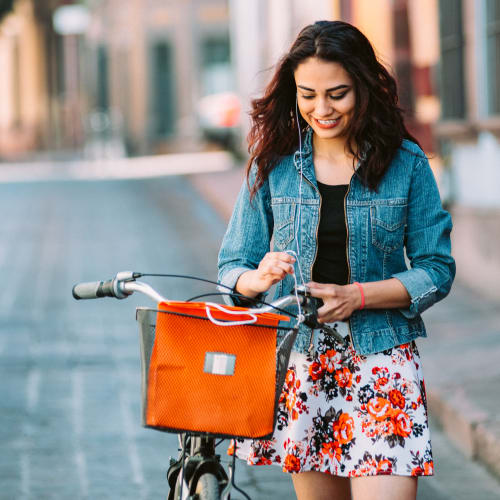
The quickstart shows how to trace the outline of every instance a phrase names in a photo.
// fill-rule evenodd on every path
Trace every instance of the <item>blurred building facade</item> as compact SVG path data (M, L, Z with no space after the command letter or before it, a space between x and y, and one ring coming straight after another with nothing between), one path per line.
M35 149L47 140L46 125L48 117L49 106L46 74L45 41L43 29L37 18L34 2L30 0L18 0L14 12L8 15L0 25L0 66L2 70L0 74L0 156L14 156L25 151Z
M230 56L229 29L229 8L226 0L130 0L126 2L118 0L103 0L91 2L91 24L87 34L87 88L91 89L89 97L89 110L108 113L113 127L121 128L129 149L138 154L196 148L200 140L197 119L197 106L202 97L231 90L233 86Z
M439 56L436 0L421 0L417 2L410 0L317 0L310 4L299 0L185 0L181 2L174 0L85 0L90 22L82 33L72 34L55 32L53 25L54 15L61 6L81 3L71 0L17 0L16 12L0 26L10 35L0 34L0 46L9 71L0 77L11 98L4 100L4 109L0 109L0 123L13 134L23 130L24 140L3 141L20 149L74 149L112 143L119 155L120 149L136 154L142 154L195 147L200 134L198 115L201 100L204 96L235 90L247 108L250 98L260 92L270 74L265 69L271 67L290 44L302 26L319 19L344 19L360 27L373 42L382 60L393 69L400 84L402 105L407 110L410 127L428 152L437 151L431 125L439 116L439 103L436 98L431 74ZM18 26L16 35L12 34L12 26ZM30 33L19 32L19 25ZM417 28L426 25L425 33Z
M455 227L453 235L454 251L457 261L457 275L479 291L500 299L500 291L497 284L500 279L500 2L496 0L440 0L439 5L440 33L440 79L441 115L435 129L440 142L444 160L451 172L451 190Z
M85 111L85 91L81 77L83 70L81 66L83 47L82 35L63 36L54 31L53 21L56 10L65 2L61 0L14 0L14 10L0 24L0 55L2 66L0 85L2 92L0 107L0 158L9 160L29 158L31 154L43 151L74 153L84 143L84 131L81 117Z
M76 152L87 151L92 156L119 156L127 153L146 154L198 147L200 133L197 114L198 102L205 96L230 91L234 87L230 57L228 0L130 0L126 2L115 0L16 0L15 9L0 25L0 57L3 71L0 77L2 96L0 104L0 157L9 158L39 150ZM86 12L87 22L76 31L71 31L74 25L57 29L54 20L59 10L68 7L78 7L80 17ZM74 16L64 16L66 24L75 24Z

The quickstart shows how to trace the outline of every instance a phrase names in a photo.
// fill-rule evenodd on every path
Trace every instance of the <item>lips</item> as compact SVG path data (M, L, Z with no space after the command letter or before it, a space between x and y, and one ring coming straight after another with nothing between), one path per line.
M315 123L319 128L326 129L331 129L337 126L340 122L340 117L335 119L324 120L320 120L313 117L313 119Z

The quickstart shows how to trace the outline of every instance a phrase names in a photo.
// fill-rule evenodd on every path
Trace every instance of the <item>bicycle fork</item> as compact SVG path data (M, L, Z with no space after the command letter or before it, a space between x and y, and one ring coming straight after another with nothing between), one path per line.
M228 478L226 473L220 462L220 456L215 454L215 442L214 438L203 436L194 436L183 434L179 439L181 449L181 453L178 460L171 458L171 464L167 473L170 490L168 500L189 500L195 494L198 481L201 476L208 473L214 475L217 479L221 489L225 490L228 483Z

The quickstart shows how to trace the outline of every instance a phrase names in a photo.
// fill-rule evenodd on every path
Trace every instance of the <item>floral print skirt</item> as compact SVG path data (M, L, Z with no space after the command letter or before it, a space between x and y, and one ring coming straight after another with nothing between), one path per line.
M275 432L271 440L236 440L236 455L251 465L280 465L285 472L319 471L345 477L388 475L420 476L433 474L433 463L426 408L425 389L419 355L415 343L406 344L378 353L365 356L358 355L350 345L342 346L330 336L316 330L316 348L312 354L300 354L292 351L284 387L280 398ZM343 322L335 324L341 334L348 335L348 324ZM231 442L228 454L233 453L235 443Z

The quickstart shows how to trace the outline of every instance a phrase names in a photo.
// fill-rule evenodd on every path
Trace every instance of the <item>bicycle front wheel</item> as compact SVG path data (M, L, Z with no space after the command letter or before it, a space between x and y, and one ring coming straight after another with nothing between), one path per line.
M196 498L199 500L220 500L219 484L216 476L210 473L206 473L201 475L197 483L196 492Z

